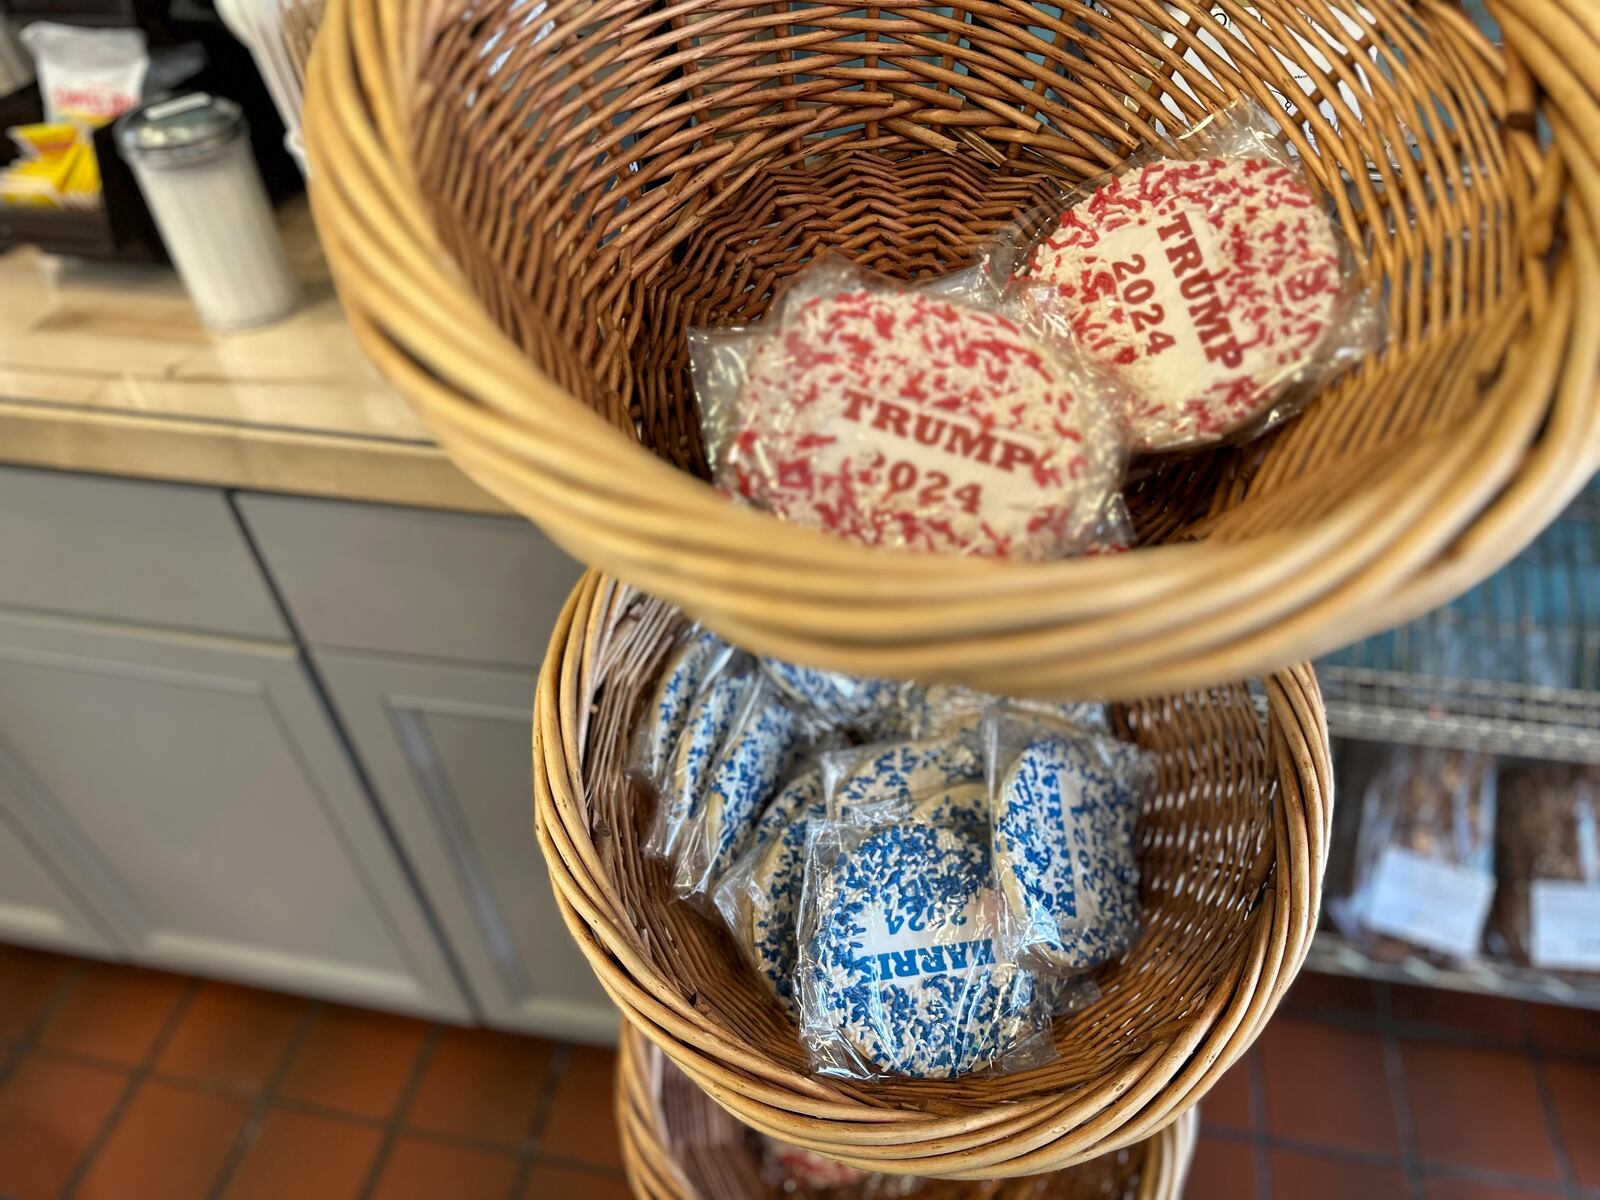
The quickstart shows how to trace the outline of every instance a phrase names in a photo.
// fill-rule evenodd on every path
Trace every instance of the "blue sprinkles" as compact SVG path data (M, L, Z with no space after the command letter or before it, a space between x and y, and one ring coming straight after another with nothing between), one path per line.
M771 688L762 688L729 735L714 767L701 809L704 821L690 851L680 856L678 885L693 894L709 890L744 848L762 816L762 809L788 766L802 736L802 721Z
M664 786L661 803L665 805L665 850L670 857L675 854L686 822L697 816L715 763L741 705L756 679L750 674L722 673L712 679L692 708L674 754L668 780Z
M702 630L690 633L685 641L669 658L647 711L647 731L642 754L642 765L652 780L660 780L665 773L702 683L733 651L711 632Z
M811 713L832 727L848 729L863 736L874 737L885 735L887 724L897 721L901 709L900 692L905 685L896 681L857 676L800 665L769 657L761 660L762 668L784 693Z
M982 782L985 771L981 732L977 727L967 727L946 735L928 739L887 744L840 754L832 760L843 768L831 787L835 806L846 808L885 803L911 804L933 792L945 791L960 784Z
M1100 964L1124 950L1131 940L1137 918L1137 872L1133 840L1139 798L1130 773L1105 760L1094 741L1051 736L1034 740L1018 755L1001 782L993 822L994 853L1001 886L1024 930L1022 942L1062 968L1077 970Z
M1042 1006L1031 975L997 953L989 848L981 833L914 822L876 827L846 848L828 870L816 867L812 883L815 925L804 966L805 1034L824 1072L858 1075L889 1073L918 1078L949 1078L997 1064L1040 1026Z
M810 772L800 777L776 799L761 824L782 804L788 814L754 864L748 882L750 943L758 972L790 1013L798 1021L795 980L798 951L796 927L804 879L807 839L812 826L826 818L820 773Z

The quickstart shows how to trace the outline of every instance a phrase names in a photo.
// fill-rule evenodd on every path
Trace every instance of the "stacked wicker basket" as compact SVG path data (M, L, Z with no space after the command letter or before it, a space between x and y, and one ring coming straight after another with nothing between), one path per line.
M728 0L331 0L310 76L305 121L316 213L348 313L365 347L465 471L593 566L557 627L538 691L534 756L539 834L568 926L630 1023L720 1104L751 1126L865 1167L965 1179L1049 1171L1138 1143L1185 1113L1258 1034L1300 965L1316 922L1332 804L1326 731L1308 656L1432 606L1493 570L1553 517L1600 463L1600 29L1589 0L1490 0L1506 46L1492 46L1450 0L1215 0L991 0L851 6ZM1040 564L920 556L853 546L733 505L707 484L686 366L685 329L758 318L791 273L826 248L905 279L955 268L1029 201L1126 156L1170 109L1191 120L1236 95L1298 106L1285 134L1329 196L1389 321L1386 347L1262 442L1144 464L1130 495L1140 546L1124 555ZM1102 1003L1057 1027L1058 1062L1017 1076L868 1086L813 1076L797 1038L712 924L671 900L662 869L639 853L643 802L619 771L625 731L685 612L751 649L848 671L968 682L997 692L1116 699L1118 729L1161 757L1161 790L1139 836L1147 930L1131 953L1101 972Z
M739 1124L718 1108L631 1026L623 1026L615 1103L625 1166L634 1193L643 1200L779 1200L781 1193L761 1178L759 1160L741 1136ZM1054 1175L993 1184L925 1183L914 1193L920 1200L1100 1200L1117 1195L1134 1200L1179 1200L1192 1157L1199 1124L1198 1108L1190 1108L1185 1115L1126 1152Z

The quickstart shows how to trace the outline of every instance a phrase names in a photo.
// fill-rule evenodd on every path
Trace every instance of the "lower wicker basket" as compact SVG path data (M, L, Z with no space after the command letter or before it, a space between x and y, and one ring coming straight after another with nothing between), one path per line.
M640 833L651 805L621 770L628 731L681 618L674 609L592 572L580 581L556 626L538 687L533 728L537 826L560 908L581 950L627 1019L724 1108L749 1127L866 1169L944 1178L983 1179L1051 1172L1139 1142L1189 1110L1260 1033L1303 961L1316 923L1331 820L1331 778L1325 719L1313 672L1305 665L1269 677L1255 691L1241 684L1116 707L1118 731L1156 752L1161 783L1139 831L1144 931L1131 951L1096 974L1103 999L1055 1026L1056 1061L1017 1075L865 1084L815 1076L795 1030L718 923L673 898L663 865L642 854Z
M717 1106L635 1029L624 1022L616 1092L616 1110L626 1172L634 1194L642 1200L782 1200L760 1177L757 1156L739 1123ZM1198 1108L1192 1106L1176 1121L1131 1148L1058 1173L1015 1180L980 1182L931 1181L915 1192L916 1200L1180 1200L1200 1125Z

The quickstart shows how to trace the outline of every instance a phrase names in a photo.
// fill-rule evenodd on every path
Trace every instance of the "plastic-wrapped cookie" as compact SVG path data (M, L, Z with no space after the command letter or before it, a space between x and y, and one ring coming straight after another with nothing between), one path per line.
M983 782L985 764L980 729L973 725L932 738L883 744L824 756L824 773L836 808L859 808L863 806L891 804L910 806L923 796L962 784Z
M701 687L731 656L733 649L707 630L693 630L669 657L642 718L643 740L636 754L640 768L651 781L659 782L665 775L673 753Z
M912 812L913 819L930 824L972 827L985 825L989 817L989 799L987 785L978 782L960 784L923 795L916 799Z
M876 738L897 721L900 708L900 693L905 685L898 681L857 676L791 663L769 656L761 660L761 667L786 695L820 720L834 727L848 729L868 738Z
M685 895L703 895L713 887L748 842L757 827L765 807L803 738L803 722L774 688L763 686L755 688L727 735L712 770L701 802L688 818L688 832L679 841L675 884Z
M686 821L696 816L715 764L734 721L756 681L752 674L725 672L715 676L704 689L692 707L674 752L660 800L661 807L651 848L668 857L675 857Z
M1130 394L1129 436L1137 450L1156 451L1215 441L1261 417L1313 359L1332 323L1345 284L1335 230L1319 201L1293 168L1260 158L1216 158L1194 161L1161 158L1116 176L1061 216L1055 228L1035 247L1024 275L1031 283L1048 284L1060 301L1052 306L1081 348L1122 383Z
M840 274L824 265L797 279L774 330L754 351L736 404L737 416L718 477L730 489L783 518L869 545L1033 560L1058 557L1082 548L1098 528L1106 503L1119 487L1123 455L1114 406L1102 384L1006 316L888 283L867 284L847 268Z
M926 685L911 683L902 688L897 724L889 731L894 737L923 738L972 726L980 721L986 708L1002 699L995 695L952 684ZM1090 701L1052 701L1008 698L1005 703L1013 709L1053 717L1084 729L1104 731L1110 727L1105 705Z
M1137 871L1132 837L1138 798L1093 741L1047 736L1031 741L1012 762L1000 782L992 821L996 872L1007 899L1022 928L1021 943L1063 969L1077 970L1101 963L1127 947L1137 921Z
M798 1019L794 980L797 957L796 922L804 874L806 841L812 822L822 820L826 813L820 769L812 768L799 774L777 794L759 820L748 849L720 881L714 895L715 903L742 949L790 1015Z
M806 958L802 966L803 1034L821 1071L867 1078L889 1074L940 1080L986 1068L1017 1065L1014 1059L1039 1036L1045 1013L1031 974L1008 959L1000 936L1003 904L994 890L987 842L980 832L909 822L868 828L847 837L831 863L814 862L809 883Z

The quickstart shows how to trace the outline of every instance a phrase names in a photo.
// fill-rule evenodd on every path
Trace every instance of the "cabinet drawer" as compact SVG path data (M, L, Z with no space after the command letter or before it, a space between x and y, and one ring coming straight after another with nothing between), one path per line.
M223 493L215 489L131 481L17 468L0 469L0 606L121 620L145 625L282 640L288 632Z
M582 568L531 526L517 519L472 516L407 508L248 494L238 500L259 549L305 640L316 645L537 668L542 659L552 626Z

